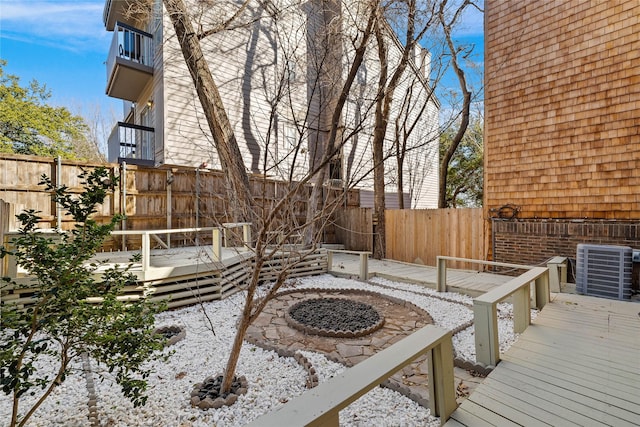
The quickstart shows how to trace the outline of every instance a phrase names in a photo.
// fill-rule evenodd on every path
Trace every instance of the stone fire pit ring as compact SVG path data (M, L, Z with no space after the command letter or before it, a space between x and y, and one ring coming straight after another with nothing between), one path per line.
M384 316L372 305L346 297L322 297L305 299L294 304L285 313L285 319L288 325L307 334L337 338L354 338L369 335L382 327L385 322Z

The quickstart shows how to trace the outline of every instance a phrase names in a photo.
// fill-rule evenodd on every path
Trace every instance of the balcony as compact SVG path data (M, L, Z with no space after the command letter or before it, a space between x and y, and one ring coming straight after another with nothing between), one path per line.
M116 126L114 127L108 140L108 161L119 163L123 161L134 164L139 164L154 165L154 150L155 146L154 129L150 127L126 123L122 122L118 122Z
M117 22L114 29L114 33L107 61L107 95L113 97L134 102L137 101L143 89L153 78L153 42L151 34L142 31L123 23Z

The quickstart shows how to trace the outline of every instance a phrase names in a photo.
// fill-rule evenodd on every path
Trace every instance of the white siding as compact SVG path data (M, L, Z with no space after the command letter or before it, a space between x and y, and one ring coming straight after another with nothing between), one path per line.
M329 125L327 111L322 106L331 104L331 99L342 85L340 75L346 76L353 48L346 37L339 51L343 53L342 68L338 65L324 75L323 85L316 85L313 78L314 62L324 59L317 51L317 39L313 37L324 24L322 15L315 12L314 3L297 3L283 0L279 5L285 5L276 22L254 2L250 3L245 19L261 18L237 29L223 31L204 39L202 45L236 135L248 171L285 179L301 179L309 169L310 138L318 129L326 134ZM161 163L197 166L204 162L212 168L220 167L210 132L169 18L165 12L163 20L161 52L157 53L153 95L160 117L156 119L158 148L156 159ZM349 181L361 188L372 188L371 145L375 94L379 69L375 41L373 37L359 77L346 104L342 120L347 134L359 125L363 129L347 140L343 150L343 172L349 172ZM410 139L410 144L416 146L430 138L435 140L409 153L405 162L405 191L411 195L411 207L429 208L437 206L437 119L438 109L435 102L430 103ZM396 91L387 137L387 150L392 150L395 118L399 113L403 97L410 85L414 85L414 95L424 100L426 88L413 74L425 63L408 69L402 82ZM343 13L342 30L353 35L359 25L364 25L367 9L356 2L342 4ZM213 17L228 16L235 7L223 1L214 9L208 9L200 21L205 23ZM397 176L395 159L391 156L386 163L388 192L395 192ZM400 51L390 37L388 44L391 64L397 63ZM190 10L198 11L196 6L208 3L189 0ZM408 115L414 118L420 106L419 99Z

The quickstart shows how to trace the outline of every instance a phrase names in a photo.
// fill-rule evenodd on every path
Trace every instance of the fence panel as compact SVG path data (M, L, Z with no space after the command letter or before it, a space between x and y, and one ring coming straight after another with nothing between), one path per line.
M390 259L407 262L414 262L436 266L436 257L440 255L474 259L485 259L484 240L484 228L483 212L481 208L468 209L399 210L389 210L385 211L386 219L386 237L387 247L386 256ZM461 263L456 263L452 268L479 268L478 266Z
M120 183L107 198L94 217L98 221L106 221L116 214L125 214L127 219L120 224L120 229L133 230L209 227L230 221L224 174L220 171L168 166L157 168L146 166L90 163L42 157L7 154L0 154L0 198L11 205L16 214L28 209L39 210L42 220L39 226L43 228L53 228L59 226L66 231L73 227L72 217L63 214L59 216L50 194L38 183L43 174L49 176L55 185L66 185L71 192L82 192L80 174L99 166L107 167L114 176L120 177ZM276 218L276 226L282 222L291 223L292 217L299 222L304 222L309 196L308 186L294 195L288 195L289 184L259 177L250 177L258 215L269 213L278 201L285 198L293 204L286 216ZM123 248L138 249L141 242L134 237L123 239L112 239L105 245L104 250ZM347 205L357 205L359 201L358 190L350 190L345 199ZM19 226L12 215L9 225L9 230L14 230ZM175 244L189 244L186 240L177 236Z
M335 217L335 229L336 241L343 244L347 250L362 251L373 251L373 237L372 233L373 229L372 208L365 208L347 207L336 212Z

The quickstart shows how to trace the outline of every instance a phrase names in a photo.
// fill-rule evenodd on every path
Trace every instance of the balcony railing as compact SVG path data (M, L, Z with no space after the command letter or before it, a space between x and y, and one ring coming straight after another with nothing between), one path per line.
M121 160L125 160L131 163L154 163L154 150L155 146L154 129L149 127L121 122L118 122L113 129L108 141L109 162L118 162Z
M153 71L153 42L152 35L123 23L117 21L115 28L107 62L107 94L110 96L135 102L147 83L152 79Z

